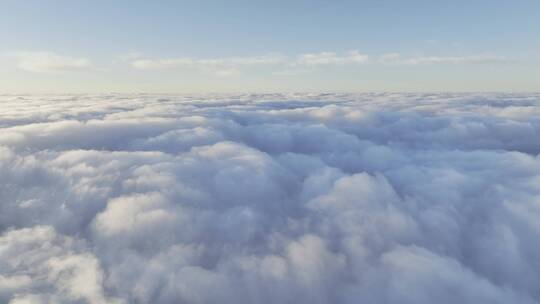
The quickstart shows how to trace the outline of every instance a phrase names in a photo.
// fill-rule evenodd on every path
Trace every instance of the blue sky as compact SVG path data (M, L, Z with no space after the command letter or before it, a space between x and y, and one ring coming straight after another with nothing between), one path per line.
M0 92L14 93L109 92L156 92L173 93L196 92L291 91L540 91L540 1L432 1L160 1L8 1L0 1Z

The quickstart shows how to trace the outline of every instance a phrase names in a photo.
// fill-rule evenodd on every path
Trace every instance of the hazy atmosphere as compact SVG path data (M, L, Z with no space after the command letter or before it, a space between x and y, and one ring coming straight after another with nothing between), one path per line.
M442 304L540 304L540 127L540 5L539 1L40 1L0 1L0 303L18 304L201 303Z

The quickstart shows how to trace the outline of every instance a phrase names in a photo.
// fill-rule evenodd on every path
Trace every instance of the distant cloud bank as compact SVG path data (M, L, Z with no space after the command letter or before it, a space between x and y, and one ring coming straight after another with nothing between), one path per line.
M540 237L540 94L352 94L136 95L0 96L0 302L5 303L485 303L540 303L540 247L536 242ZM139 65L206 65L229 69L246 64L276 64L272 56L246 59L193 59L169 62L140 61ZM326 53L299 58L306 65L365 63L368 58L356 53L341 55ZM50 63L34 64L34 70L85 67L86 60L49 57ZM403 60L389 54L387 60Z
M463 56L407 56L397 53L391 53L369 56L357 50L354 50L340 54L335 52L306 53L295 56L290 56L282 54L269 54L258 56L203 58L183 57L163 58L149 58L138 52L131 52L119 57L112 62L125 64L133 69L146 71L177 70L197 71L221 76L234 75L246 69L264 68L264 67L272 69L271 75L288 75L304 73L310 68L321 68L334 66L339 67L353 67L361 65L404 65L408 66L417 65L442 64L483 64L506 63L512 62L510 58L488 54L482 54ZM106 65L102 68L97 69L88 58L72 56L42 51L13 52L18 68L28 72L46 73L82 71L86 70L108 70L112 67Z
M505 63L512 62L508 58L487 54L464 56L417 56L407 57L397 53L382 54L371 58L367 55L361 53L357 50L353 50L344 54L340 54L333 52L307 53L292 57L278 54L253 57L240 57L199 59L187 57L160 59L136 59L131 62L131 66L136 69L145 70L182 69L190 68L209 69L228 67L242 68L241 67L272 66L282 69L288 69L312 67L339 66L353 66L367 64L418 65L435 64L462 64L495 63ZM282 73L278 71L277 74Z

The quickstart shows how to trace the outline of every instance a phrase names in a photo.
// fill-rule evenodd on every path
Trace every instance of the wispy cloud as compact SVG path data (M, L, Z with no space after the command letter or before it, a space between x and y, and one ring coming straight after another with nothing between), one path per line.
M368 64L373 65L382 64L411 65L434 64L469 64L510 62L510 60L504 57L487 54L460 56L404 56L399 53L391 53L369 56L357 50L352 50L342 54L335 52L306 53L295 56L290 56L279 54L243 57L215 58L202 58L182 57L158 59L150 59L142 57L134 58L130 64L133 68L141 70L164 70L191 69L221 76L228 75L237 75L244 69L253 67L270 66L278 69L271 72L272 75L290 75L301 74L296 70L302 70L302 73L311 68L321 68L333 66L351 67ZM234 71L232 74L226 71Z
M120 57L120 62L125 62L135 69L140 70L180 70L185 69L215 76L224 77L238 75L248 69L267 67L271 75L293 75L302 74L314 68L323 68L332 66L347 67L353 67L361 65L407 65L412 66L421 65L450 64L487 64L512 62L507 57L489 54L477 54L462 56L405 56L399 53L374 54L369 56L357 50L352 50L345 53L330 52L306 53L294 56L277 53L257 56L200 58L188 57L158 58L149 58L138 52L131 52ZM90 59L46 51L21 51L12 53L16 59L17 67L26 71L39 73L60 72L83 70L109 70L105 68L97 69Z
M31 72L57 72L79 70L89 69L93 67L91 62L88 58L66 56L51 52L40 51L38 52L35 51L31 52L26 51L24 52L16 52L15 56L18 60L18 67L23 70Z
M265 66L272 66L284 69L284 72L276 71L271 72L272 75L290 75L301 74L296 70L300 67L313 67L320 66L360 64L368 63L368 56L361 54L358 50L353 50L343 55L339 55L334 52L306 53L293 57L280 54L275 54L258 56L238 57L210 58L202 58L182 57L157 59L139 58L131 61L131 66L136 69L141 70L167 70L190 69L223 77L241 74L242 69ZM306 72L302 69L301 73Z
M512 62L509 58L489 54L485 54L461 56L423 56L405 57L398 53L388 53L380 56L378 62L384 64L401 64L410 65L433 64L475 64L498 63Z
M313 53L303 54L299 56L295 62L293 62L293 65L320 66L323 65L334 65L357 64L369 63L369 56L361 54L358 50L353 50L344 55L339 55L334 52L327 52Z
M214 68L218 69L240 67L259 66L280 64L286 61L282 55L264 55L262 56L239 57L219 58L198 58L184 57L160 59L138 59L131 62L131 66L137 69L144 70L178 69L179 68L197 68L201 69Z

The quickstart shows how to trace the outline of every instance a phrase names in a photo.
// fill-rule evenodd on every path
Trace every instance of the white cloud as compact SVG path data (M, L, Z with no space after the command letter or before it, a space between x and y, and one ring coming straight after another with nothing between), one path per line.
M287 76L303 74L315 67L323 68L332 66L345 67L353 67L365 64L388 64L413 66L418 65L449 64L487 64L512 62L506 57L488 54L483 54L463 56L404 56L398 53L388 53L370 57L355 50L342 54L331 52L309 53L299 55L295 57L278 54L273 54L257 56L235 57L200 58L187 57L165 58L147 58L138 52L130 52L118 57L119 62L127 62L133 68L139 70L178 70L195 71L200 73L224 77L242 74L244 71L263 68L268 69L269 74L277 76ZM88 58L68 56L46 51L40 52L35 51L31 52L17 52L11 53L17 60L17 65L20 69L31 72L43 73L93 70L110 71L109 67L96 68Z
M15 54L19 61L18 64L18 68L31 72L56 72L80 70L92 68L92 65L89 59L78 57L71 57L58 54L51 52L18 52Z
M436 56L418 57L409 59L404 62L407 64L480 64L489 63L508 62L509 60L503 57L491 55L474 55L470 56Z
M283 71L274 71L270 74L279 76L288 75L293 75L306 72L303 70L298 70L298 67L303 66L307 67L337 65L342 66L368 63L368 56L361 54L357 51L353 50L342 56L332 52L327 52L308 54L303 54L294 59L278 54L260 56L242 57L216 58L197 58L185 57L162 59L148 59L140 58L132 61L131 66L136 69L143 70L170 70L181 69L196 70L200 72L208 73L223 77L241 74L242 69L266 66L267 67L279 68Z
M297 59L293 64L294 65L318 66L325 65L335 65L358 64L363 64L368 62L369 57L360 53L359 51L354 50L342 56L341 56L333 52L309 53L300 55Z
M58 235L51 226L36 226L34 227L5 232L0 238L1 275L0 276L0 298L5 302L26 303L77 302L81 301L89 303L103 304L108 303L125 303L117 299L106 297L103 288L103 273L97 258L89 252L84 243L69 237Z
M276 76L291 76L313 72L313 68L327 68L333 66L349 68L367 64L374 65L382 64L389 65L404 65L409 66L443 64L485 64L510 62L509 58L486 54L463 56L404 56L398 53L389 53L373 56L373 59L357 50L353 50L343 54L332 52L308 53L299 55L295 57L280 55L272 55L245 57L215 58L198 58L184 57L164 59L146 59L142 57L131 61L131 66L136 69L143 70L183 70L194 71L223 77L241 74L244 70L265 67L270 69L269 74Z
M195 58L187 57L163 59L139 59L132 62L131 64L134 68L144 70L150 70L187 68L206 69L231 68L257 66L274 65L282 63L284 60L283 56L277 55L263 55L265 56L241 57L219 58Z
M389 54L384 54L379 57L379 62L385 64L399 64L410 65L433 64L478 64L501 63L506 63L511 61L510 59L500 56L486 54L463 56L426 56L404 57L398 53L387 53Z
M369 94L336 94L142 95L0 96L0 284L0 303L43 303L389 303L539 303L540 247L530 241L540 238L540 142L532 139L540 137L540 94L373 93Z

